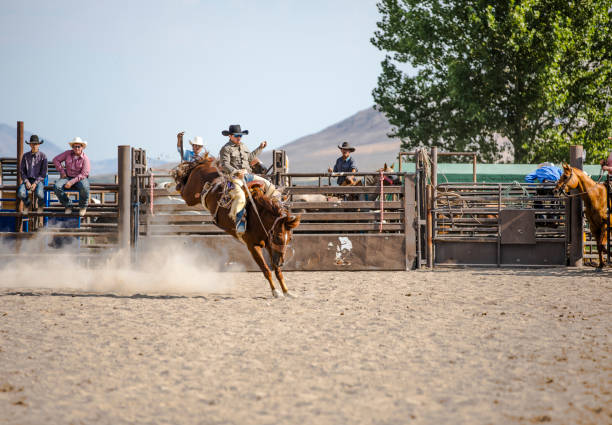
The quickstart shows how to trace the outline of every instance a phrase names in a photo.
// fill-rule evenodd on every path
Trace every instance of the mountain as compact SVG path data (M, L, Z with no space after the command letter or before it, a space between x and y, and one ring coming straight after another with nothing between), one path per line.
M356 161L359 171L373 171L382 167L385 162L389 164L395 162L400 146L400 140L388 138L387 134L391 132L392 127L382 113L372 108L368 108L353 115L316 133L302 137L278 148L286 151L290 162L289 166L290 172L326 172L328 167L333 167L336 160L341 154L337 146L346 141L357 148L352 155ZM265 164L269 166L272 162L270 150L262 159Z
M16 142L17 132L16 127L12 127L6 124L0 123L0 157L15 158L16 156ZM64 150L52 142L45 138L43 134L38 134L40 139L44 140L44 142L41 146L41 150L46 154L48 158L52 158ZM28 141L33 133L24 130L24 141ZM24 142L24 152L29 150L28 146Z
M16 136L17 132L16 128L6 124L0 123L0 157L5 158L16 158ZM117 170L117 158L98 160L91 160L92 176L103 174L116 174ZM45 141L41 146L41 151L45 153L49 161L55 156L70 148L67 144L62 144L62 147L59 146L45 138L43 134L38 134L39 138ZM33 133L24 130L24 142L28 140ZM29 149L28 145L24 143L24 152L27 152Z

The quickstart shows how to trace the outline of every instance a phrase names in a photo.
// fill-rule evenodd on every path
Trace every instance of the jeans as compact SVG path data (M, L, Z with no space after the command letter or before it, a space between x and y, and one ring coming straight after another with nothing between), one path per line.
M78 190L79 194L79 208L83 208L87 207L89 199L90 189L90 185L88 179L84 179L74 184L71 188L66 190ZM59 178L61 179L56 180L54 187L54 191L57 197L60 202L65 208L72 207L71 202L69 198L66 193L65 185L70 179L63 179Z
M28 196L28 192L25 182L19 186L17 194L18 198L23 201L25 206L29 206L31 202L30 201L30 197ZM44 181L37 183L35 191L35 195L38 199L38 205L43 207L44 203Z

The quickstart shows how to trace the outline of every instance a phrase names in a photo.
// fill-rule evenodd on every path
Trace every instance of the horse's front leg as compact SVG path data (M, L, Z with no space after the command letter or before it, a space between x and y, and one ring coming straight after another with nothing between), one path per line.
M274 269L276 277L279 282L283 292L285 296L292 298L297 298L297 295L289 291L284 281L284 277L282 273L282 270L280 266L274 266Z
M273 295L276 298L282 297L282 293L275 288L272 278L272 274L263 256L261 246L257 245L253 245L248 248L253 258L260 268L265 277L268 281ZM283 286L282 282L280 286Z
M601 231L600 237L597 240L597 244L599 259L599 265L597 269L599 270L603 270L604 264L604 253L608 254L607 253L606 244L607 246L607 232L604 226ZM602 225L605 226L605 223Z

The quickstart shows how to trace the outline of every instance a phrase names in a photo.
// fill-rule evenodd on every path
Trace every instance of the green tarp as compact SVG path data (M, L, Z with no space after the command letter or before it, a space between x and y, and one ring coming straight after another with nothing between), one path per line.
M477 164L476 168L477 178L477 182L503 183L524 182L524 177L537 169L537 164ZM438 163L438 183L455 182L471 182L473 179L473 165L461 163ZM598 179L601 168L599 165L585 165L584 169L594 180ZM402 162L402 171L414 172L415 166L413 162L406 163ZM394 167L397 171L397 162Z

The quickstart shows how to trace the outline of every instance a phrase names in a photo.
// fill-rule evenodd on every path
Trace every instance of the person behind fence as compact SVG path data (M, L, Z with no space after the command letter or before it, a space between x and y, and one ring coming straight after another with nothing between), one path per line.
M608 172L608 175L612 175L612 149L609 151L607 159L604 159L600 160L600 164L602 169L602 172Z
M192 150L186 150L183 154L182 161L193 162L203 159L205 153L203 137L196 136L188 142L192 145ZM183 137L185 132L184 131L177 134L177 149L180 155L182 150L183 142Z
M23 212L28 215L31 204L29 193L34 193L38 201L37 212L42 212L44 204L44 181L47 175L48 169L48 163L46 155L39 150L44 141L39 139L38 135L31 135L30 140L25 142L30 145L31 150L23 155L20 166L21 174L23 181L19 187L17 193L17 197L23 202L24 206Z
M545 162L538 165L538 168L533 172L525 176L524 180L528 183L553 183L557 181L563 173L562 169L549 162ZM553 196L553 187L541 187L536 189L536 196ZM535 200L533 204L535 209L542 209L546 207L545 203L540 200ZM547 217L542 214L537 214L535 218L543 219ZM559 218L556 216L551 216L551 218Z
M236 224L236 232L240 234L246 230L246 219L245 215L246 197L243 188L245 184L254 181L260 181L264 184L265 190L265 195L270 196L275 192L275 187L265 179L252 173L251 162L258 156L267 145L266 141L261 142L258 148L251 153L242 141L242 137L248 134L248 130L241 131L241 125L230 125L228 130L222 130L222 135L229 136L229 140L221 149L219 155L219 160L222 171L229 176L232 186L229 192L232 202L229 214Z
M88 178L90 171L90 162L87 156L84 152L87 142L78 137L76 137L68 143L72 148L54 157L53 162L61 177L55 182L54 191L58 199L65 209L66 214L72 214L72 205L71 201L66 193L67 190L73 189L79 191L79 215L84 217L89 200L90 186Z
M351 153L355 151L355 147L350 146L349 142L346 141L337 147L341 150L342 154L337 160L333 168L329 168L328 172L340 173L349 172L357 172L358 170L355 160L351 157ZM340 185L346 180L352 183L354 180L354 176L339 176L337 179L337 184Z
M550 162L545 162L540 164L539 164L537 169L533 172L525 176L524 180L528 183L534 183L538 182L543 183L552 183L557 181L563 173L563 170Z

